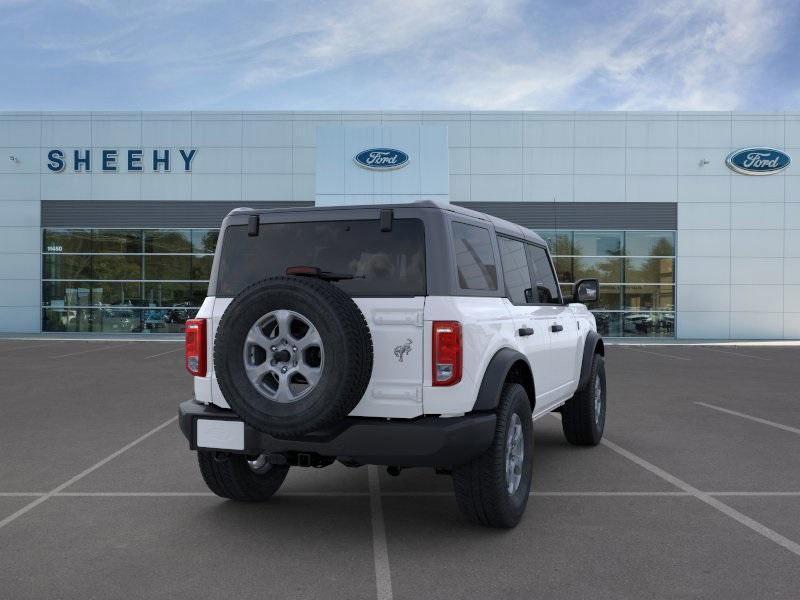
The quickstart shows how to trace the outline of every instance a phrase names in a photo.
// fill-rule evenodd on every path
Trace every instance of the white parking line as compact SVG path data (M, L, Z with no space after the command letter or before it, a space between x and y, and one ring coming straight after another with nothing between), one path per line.
M184 349L185 348L182 347L160 353L147 356L144 357L144 359L148 359L162 356L168 354L184 350Z
M751 358L764 361L771 361L772 359L768 358L745 353L735 351L721 350L720 349L702 346L697 346L704 350L736 356L743 357Z
M800 435L800 429L749 415L714 405L703 402L695 402L695 404L745 419L762 424L770 426L796 434Z
M371 521L373 542L374 565L376 582L377 600L392 600L393 594L384 519L383 514L379 475L377 469L374 465L368 465L368 472L370 495Z
M58 358L74 356L94 352L112 349L122 347L128 344L115 344L117 345L108 346L97 348L59 355L55 355L48 358Z
M707 493L703 492L680 479L627 450L606 439L602 439L601 443L615 452L664 480L683 490L696 498L726 515L800 557L800 545L773 530L738 511Z
M625 349L649 354L671 358L679 360L689 361L692 359L685 357L683 357L666 353L660 352L655 352L629 346L624 346Z
M7 517L0 521L0 528L5 526L55 495L61 492L68 487L101 467L131 448L173 423L177 420L177 415L154 428L90 467L66 481L49 492L39 497Z

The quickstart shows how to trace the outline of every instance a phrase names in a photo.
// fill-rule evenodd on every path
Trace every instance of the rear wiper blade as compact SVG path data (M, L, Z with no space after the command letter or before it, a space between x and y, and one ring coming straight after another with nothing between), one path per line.
M338 273L320 270L318 267L308 266L290 266L285 271L287 275L297 276L314 277L322 280L331 282L344 280L361 279L367 278L363 275L355 275L347 273Z

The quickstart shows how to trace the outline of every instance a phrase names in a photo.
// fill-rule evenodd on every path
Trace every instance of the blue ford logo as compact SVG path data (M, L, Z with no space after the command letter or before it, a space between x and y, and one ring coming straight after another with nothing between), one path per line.
M360 166L364 168L376 170L388 170L401 168L408 162L409 156L404 152L396 149L388 148L372 148L361 151L354 156L354 161Z
M750 175L766 175L775 173L783 170L787 168L791 162L790 157L782 151L770 148L746 148L735 151L728 155L726 159L726 163L729 168L739 173Z

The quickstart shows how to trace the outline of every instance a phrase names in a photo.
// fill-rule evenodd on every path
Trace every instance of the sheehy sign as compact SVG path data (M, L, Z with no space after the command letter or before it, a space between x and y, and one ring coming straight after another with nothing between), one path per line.
M57 148L48 150L47 157L47 167L51 172L58 173L68 170L75 172L90 172L94 171L111 173L120 171L131 172L189 172L197 152L197 148L154 149L146 152L141 149L129 149L125 150L111 149L76 149L68 152Z

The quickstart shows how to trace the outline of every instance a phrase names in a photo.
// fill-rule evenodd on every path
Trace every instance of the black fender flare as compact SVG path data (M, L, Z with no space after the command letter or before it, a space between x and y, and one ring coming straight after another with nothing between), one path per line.
M600 335L594 331L589 331L584 342L581 369L577 390L583 390L588 384L591 371L592 363L595 354L599 354L604 356L604 344Z
M485 411L494 410L498 405L503 386L511 371L521 360L524 364L528 374L522 373L520 382L527 390L532 409L535 403L534 386L532 371L528 358L521 353L510 348L502 348L496 352L490 361L485 371L474 406L473 411Z

